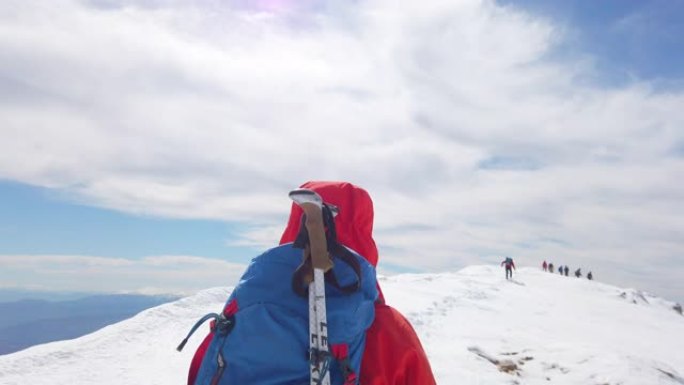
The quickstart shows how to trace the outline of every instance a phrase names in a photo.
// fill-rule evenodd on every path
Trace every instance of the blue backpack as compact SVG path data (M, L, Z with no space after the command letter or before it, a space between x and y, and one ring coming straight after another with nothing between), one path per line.
M296 293L291 279L302 258L302 250L289 243L269 250L253 259L220 314L209 314L201 319L193 328L188 337L206 320L213 319L212 326L213 337L204 356L194 385L310 385L308 298ZM328 337L331 354L329 369L331 374L331 385L357 385L365 343L365 333L374 320L374 303L377 297L375 270L365 259L349 249L344 250L359 264L353 268L348 264L336 262L331 275L336 278L333 286L326 278ZM357 288L350 293L342 289L352 286ZM179 348L185 344L187 337Z

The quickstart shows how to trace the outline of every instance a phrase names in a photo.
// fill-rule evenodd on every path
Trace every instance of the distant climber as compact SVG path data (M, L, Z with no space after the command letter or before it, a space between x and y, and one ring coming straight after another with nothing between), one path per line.
M560 275L563 275L563 267L562 265L558 267L558 271Z
M569 267L566 265L564 268L564 275L567 276L569 275Z
M580 278L582 275L581 270L579 267L574 273L574 275L578 278Z
M587 275L587 279L589 280L593 280L593 275L591 271L589 271L589 273Z
M553 263L549 263L548 267L548 271L551 273L555 272L554 271L554 267Z
M548 266L546 261L544 260L542 265L543 271L547 272L546 271L548 270Z
M506 278L507 279L513 278L512 277L512 270L516 268L513 261L511 257L506 257L504 261L501 262L501 266L505 266Z

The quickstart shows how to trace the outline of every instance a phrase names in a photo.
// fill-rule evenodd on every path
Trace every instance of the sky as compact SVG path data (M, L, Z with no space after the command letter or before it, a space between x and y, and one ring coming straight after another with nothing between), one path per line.
M684 183L684 65L684 1L580 1L502 0L348 1L284 0L234 1L88 0L5 0L0 9L0 288L92 292L184 292L233 284L250 258L277 244L291 205L286 192L308 180L345 180L366 188L375 202L375 237L380 249L380 273L453 271L472 264L495 263L510 255L521 265L537 266L544 260L592 271L597 279L684 301Z

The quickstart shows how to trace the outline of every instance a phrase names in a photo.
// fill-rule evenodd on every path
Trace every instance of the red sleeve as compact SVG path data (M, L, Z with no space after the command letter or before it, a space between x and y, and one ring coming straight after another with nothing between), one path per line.
M410 324L397 310L385 305L377 304L375 321L367 333L366 347L364 353L360 378L363 385L436 385L434 377L428 359L414 330Z

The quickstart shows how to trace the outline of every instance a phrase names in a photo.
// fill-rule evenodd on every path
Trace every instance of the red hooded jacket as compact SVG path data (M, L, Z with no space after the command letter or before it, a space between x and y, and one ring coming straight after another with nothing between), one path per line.
M414 330L408 321L395 309L386 305L381 290L380 297L375 307L376 313L374 322L368 330L360 377L360 385L432 385L436 384L428 359ZM378 258L378 251L372 236L373 222L373 204L368 192L352 184L343 182L308 182L300 186L316 191L328 203L336 205L339 209L339 214L335 217L335 221L339 242L351 248L367 259L372 265L377 266ZM300 226L302 210L293 203L288 224L280 240L280 244L291 242L296 238Z
M380 290L380 297L375 306L375 319L367 333L360 377L360 385L432 385L436 384L428 359L414 330L408 321L395 309L385 304ZM337 233L339 242L351 248L367 259L375 267L378 261L378 250L372 237L373 217L373 205L369 194L364 190L352 184L343 182L307 182L301 186L315 191L327 202L338 206L340 212L335 218ZM287 226L280 240L280 244L294 242L300 227L302 209L293 203ZM197 350L189 372L188 384L192 385L211 337L211 333Z

